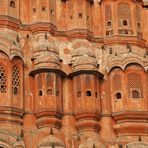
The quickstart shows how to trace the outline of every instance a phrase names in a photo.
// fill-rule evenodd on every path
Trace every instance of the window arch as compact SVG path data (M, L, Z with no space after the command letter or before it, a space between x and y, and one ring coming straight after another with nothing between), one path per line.
M122 94L119 92L118 91L115 95L115 99L117 100L122 98Z
M74 92L76 92L76 96L79 97L82 95L82 90L81 86L82 88L81 83L81 76L80 75L74 78L75 80L75 87L76 91Z
M52 89L48 89L47 91L47 95L52 95Z
M85 80L86 88L90 88L91 86L91 78L92 80L91 75L87 74L86 76L85 74Z
M105 21L107 25L107 27L110 26L108 27L112 27L112 21L111 23L112 17L111 5L105 5Z
M40 73L37 77L38 85L38 89L42 89L42 75Z
M121 27L122 27L122 20L126 20L129 21L129 27L133 26L132 25L131 22L132 24L131 20L132 21L130 8L129 4L122 2L118 4L117 9L118 22L118 26Z
M57 94L55 94L58 98L60 96L61 84L61 77L58 75L56 75L56 80L55 78L56 83L55 88L55 93Z
M81 91L77 91L77 96L78 98L82 96L82 95Z
M41 90L39 90L38 95L38 96L42 96L43 94Z
M15 8L16 6L15 1L11 0L10 3L10 5L8 5L12 8Z
M0 92L2 93L6 93L6 75L4 67L1 65L0 66Z
M14 67L13 65L12 72L12 85L13 93L14 95L18 95L19 94L20 86L20 79L19 68L16 64Z
M50 87L52 88L53 86L53 80L54 82L53 77L53 75L49 73L47 73L46 76L46 86L47 88Z
M137 26L139 30L141 27L141 11L139 6L136 6L136 16Z
M112 86L114 91L117 91L122 89L122 83L121 74L116 73L116 74L113 75L112 80Z
M128 88L128 93L130 98L143 98L143 90L142 85L141 78L140 74L132 72L127 74L127 78L128 84L127 82Z
M140 91L134 90L132 92L132 98L136 98L134 99L140 98L140 93L138 92Z
M86 96L91 97L92 93L91 95L91 91L87 90L89 91L86 91Z

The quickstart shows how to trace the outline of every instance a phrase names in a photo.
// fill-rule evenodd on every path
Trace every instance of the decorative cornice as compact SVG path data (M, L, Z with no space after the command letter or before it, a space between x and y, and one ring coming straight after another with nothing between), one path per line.
M31 76L33 76L39 73L46 72L53 72L58 74L64 77L66 76L66 73L59 69L55 69L45 68L40 68L42 69L37 69L33 70L28 74Z
M91 74L95 75L99 78L101 79L105 76L103 74L96 70L78 70L80 71L76 71L72 73L68 74L68 77L73 77L77 76L81 74Z

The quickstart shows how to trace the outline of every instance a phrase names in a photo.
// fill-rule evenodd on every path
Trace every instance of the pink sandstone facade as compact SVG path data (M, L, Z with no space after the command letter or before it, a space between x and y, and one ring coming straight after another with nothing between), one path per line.
M148 148L148 2L140 0L55 0L0 0L0 148Z

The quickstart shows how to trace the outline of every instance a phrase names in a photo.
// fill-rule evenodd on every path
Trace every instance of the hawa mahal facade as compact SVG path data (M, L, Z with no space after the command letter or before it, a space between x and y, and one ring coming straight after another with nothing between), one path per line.
M148 0L96 0L0 0L0 148L148 148L148 47Z

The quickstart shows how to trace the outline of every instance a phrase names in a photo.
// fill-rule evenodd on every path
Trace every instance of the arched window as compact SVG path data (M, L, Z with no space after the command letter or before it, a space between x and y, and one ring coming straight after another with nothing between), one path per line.
M92 79L91 75L87 74L86 76L85 74L85 81L86 87L88 90L91 86L91 79Z
M111 21L107 21L107 27L112 27L112 22Z
M0 65L0 92L2 93L6 93L6 76L4 67Z
M41 90L38 92L38 96L42 96L43 94Z
M133 90L132 93L132 98L139 99L137 98L141 98L140 95L140 94L137 90Z
M132 98L143 98L143 90L141 81L141 77L138 73L130 72L132 73L128 73L127 77L128 83L128 89L129 97Z
M112 21L111 23L112 18L112 14L111 5L105 5L105 21L107 25L107 27L111 27L112 25Z
M78 98L81 97L81 91L79 91L78 90L77 95Z
M141 11L139 6L136 6L136 15L137 27L139 29L141 29Z
M37 77L38 85L38 89L42 89L42 75L40 73Z
M56 96L59 97L59 91L57 89L56 94Z
M81 90L81 76L78 76L74 79L76 79L75 85L76 83L76 88L77 90Z
M47 95L52 95L52 89L48 89L47 91Z
M95 93L95 97L97 98L98 97L98 93L96 91Z
M86 91L86 96L90 97L91 95L91 91Z
M118 4L117 13L118 19L118 23L119 27L126 26L132 27L130 26L132 26L131 22L132 23L131 13L129 4L122 2ZM127 24L129 21L129 25Z
M13 66L12 71L12 85L13 93L14 95L18 95L19 94L20 86L20 79L19 70L18 66L14 65L16 66Z
M53 88L53 84L54 80L53 75L49 73L47 73L46 76L46 87L48 88L50 88L48 87Z
M55 82L56 80L55 93L57 94L54 94L58 97L60 95L61 85L61 77L58 75L56 75L56 77Z
M122 97L121 93L119 92L117 92L115 96L115 99L121 99Z
M18 93L18 88L16 87L14 87L13 94L17 95Z
M15 2L13 1L14 0L10 1L10 6L11 8L15 8L16 6L15 7Z
M122 88L122 83L121 74L116 73L116 75L115 73L112 79L112 86L114 91L120 91ZM117 70L117 72L118 72L118 71ZM119 72L120 72L120 71L119 70Z

